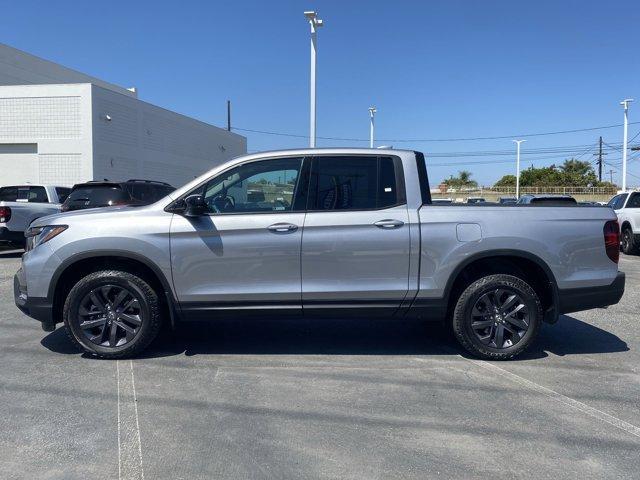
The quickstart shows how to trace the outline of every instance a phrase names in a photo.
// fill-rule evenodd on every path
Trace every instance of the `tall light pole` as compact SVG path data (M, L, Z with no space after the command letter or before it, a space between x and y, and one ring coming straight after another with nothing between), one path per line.
M311 30L311 41L310 64L310 125L309 144L310 148L315 148L316 144L316 62L317 40L317 29L323 25L323 21L317 18L317 13L314 11L305 11L304 14L309 22Z
M520 181L520 153L521 143L527 141L525 140L512 140L517 144L516 157L516 199L519 199Z
M377 110L375 106L371 106L373 107L369 107L370 121L370 148L374 148L374 117L377 112Z
M624 109L623 141L622 162L622 191L626 191L627 162L628 124L628 108L633 99L626 99L620 102Z

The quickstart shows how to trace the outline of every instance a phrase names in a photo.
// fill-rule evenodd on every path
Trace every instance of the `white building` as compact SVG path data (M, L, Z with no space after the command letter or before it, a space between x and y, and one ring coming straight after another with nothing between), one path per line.
M0 44L0 185L29 182L64 185L95 179L123 180L137 178L165 181L178 186L220 163L230 158L246 152L246 138L222 129L139 100L135 91L108 83Z

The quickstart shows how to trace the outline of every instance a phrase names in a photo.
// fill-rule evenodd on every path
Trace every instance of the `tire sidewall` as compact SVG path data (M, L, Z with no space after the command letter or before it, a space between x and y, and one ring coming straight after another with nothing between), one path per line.
M628 228L624 228L622 235L623 236L622 249L623 253L628 254L633 253L634 247L634 237L632 231Z
M152 327L152 307L150 303L154 301L144 291L141 285L136 284L143 281L132 275L117 275L122 272L97 272L81 279L71 290L65 303L63 313L64 323L75 341L86 351L100 355L126 356L128 352L138 350ZM139 330L133 339L123 345L115 347L106 347L92 343L85 335L79 325L80 321L77 313L82 299L92 290L106 285L115 285L128 289L137 299L140 306L143 320Z
M471 344L473 351L483 357L499 359L500 357L511 358L526 349L531 343L536 335L542 320L542 307L538 296L532 287L520 278L508 275L491 275L472 283L463 293L459 299L464 299L462 306L459 301L454 313L454 328L458 337L463 336L465 341L462 346L467 342ZM485 345L478 339L471 325L472 321L471 313L474 305L481 296L488 292L499 288L512 291L520 295L529 311L529 328L519 342L507 348L496 348Z

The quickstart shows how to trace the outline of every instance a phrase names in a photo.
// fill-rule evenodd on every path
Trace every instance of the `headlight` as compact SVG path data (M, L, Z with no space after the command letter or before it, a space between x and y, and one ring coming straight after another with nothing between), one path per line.
M29 251L46 242L52 239L67 229L68 225L47 225L49 226L30 227L25 234L26 239L26 246L25 250Z

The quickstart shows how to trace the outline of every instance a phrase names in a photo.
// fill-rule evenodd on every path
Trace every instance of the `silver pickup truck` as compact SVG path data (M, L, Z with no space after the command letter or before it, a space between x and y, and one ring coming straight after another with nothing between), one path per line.
M14 185L0 187L0 244L8 244L19 247L23 246L25 242L24 234L31 222L37 218L59 212L64 201L70 192L70 188L58 186L26 184L27 185Z
M241 157L215 168L153 205L73 212L37 219L28 232L27 251L14 281L16 305L50 331L63 321L72 340L84 351L101 357L116 358L138 354L154 339L161 324L244 315L390 316L448 322L463 347L481 358L506 359L521 353L534 339L542 322L555 323L560 314L615 304L623 295L625 278L618 268L620 234L616 216L610 207L510 205L432 205L424 155L413 151L356 149L316 149L269 152Z

